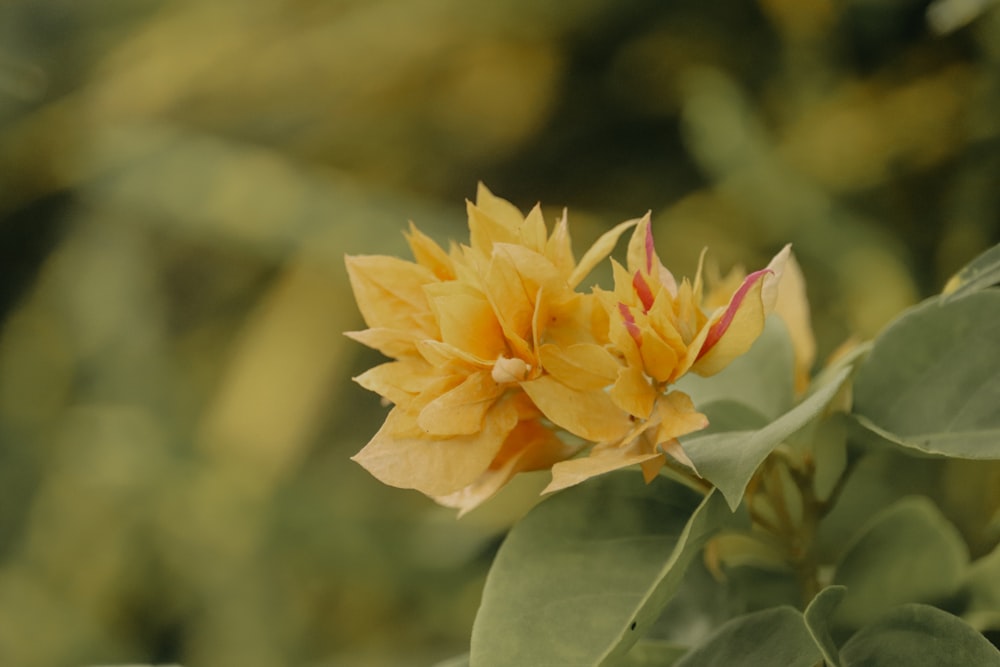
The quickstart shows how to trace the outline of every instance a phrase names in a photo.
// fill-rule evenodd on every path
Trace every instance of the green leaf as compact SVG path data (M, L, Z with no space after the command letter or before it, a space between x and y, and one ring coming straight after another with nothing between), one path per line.
M804 613L804 619L809 633L822 653L824 659L829 667L842 667L838 648L831 635L830 628L830 618L845 596L847 590L842 586L829 586L820 591L810 603Z
M818 422L813 432L811 441L815 468L813 479L813 488L816 498L821 501L828 500L841 480L847 466L847 430L846 417L842 412Z
M794 353L788 333L780 318L773 316L767 318L764 330L748 351L733 361L722 371L710 377L702 377L692 373L684 376L675 384L675 388L688 394L697 406L703 406L716 401L734 401L748 406L769 419L774 419L789 409L794 400Z
M973 293L954 301L929 300L905 312L879 336L866 360L860 367L854 385L854 410L863 426L892 442L927 453L963 458L1000 460L1000 357L1000 291L991 289Z
M968 602L963 616L966 622L978 630L1000 630L1000 546L997 546L991 553L973 562L968 570L963 588L964 596Z
M833 582L847 587L847 594L834 617L839 626L853 628L864 626L899 604L914 602L932 602L949 596L959 588L968 560L967 550L957 530L926 497L906 497L879 513L864 527L837 566Z
M982 253L951 278L943 291L940 301L945 302L957 300L975 292L1000 283L1000 243Z
M601 665L622 657L653 623L681 581L687 565L711 533L732 518L720 496L713 492L703 498L685 486L659 476L646 486L633 471L608 474L559 493L539 504L514 526L497 555L486 582L482 602L472 630L471 664L495 667L533 665Z
M835 562L843 558L843 554L875 514L907 496L916 495L932 496L941 486L942 467L938 459L912 456L900 448L880 447L862 455L850 468L846 481L829 513L821 520L817 536L818 552L823 562Z
M877 621L857 632L842 648L841 655L844 667L984 667L1000 665L1000 653L983 636L954 616L931 606L916 604L909 604L895 608Z
M851 368L844 368L827 383L819 388L794 408L761 429L696 435L682 440L684 450L700 475L719 488L733 510L738 506L748 483L757 469L767 456L783 441L808 423L823 411L836 394L850 373Z
M789 606L782 606L749 614L733 619L722 626L705 641L676 663L676 667L731 667L736 664L742 667L812 667L823 658L807 629L801 612Z
M470 663L469 653L465 653L445 660L437 663L432 667L469 667Z
M702 437L710 434L761 429L769 424L770 420L752 407L744 403L732 400L716 400L703 406L699 405L699 410L705 414L709 421L709 426L697 433L697 437Z
M616 667L669 667L675 664L689 649L685 646L673 642L661 640L641 640L628 652L623 661L616 663Z

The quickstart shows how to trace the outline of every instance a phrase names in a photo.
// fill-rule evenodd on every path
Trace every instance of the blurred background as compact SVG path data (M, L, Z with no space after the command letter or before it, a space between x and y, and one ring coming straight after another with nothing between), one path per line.
M809 282L821 354L851 336L870 337L903 307L940 289L951 272L1000 238L1000 3L992 0L724 0L667 3L648 0L474 3L444 0L3 0L0 11L0 665L32 666L162 662L197 666L423 666L465 650L486 569L506 527L534 502L539 480L528 479L462 520L413 492L385 488L348 460L377 429L386 409L349 379L380 359L340 333L363 327L342 268L344 253L400 253L408 219L441 242L465 237L464 201L481 181L525 210L540 200L553 217L568 206L578 255L605 227L652 209L660 254L679 273L690 274L704 245L722 268L762 265L784 242L793 242Z

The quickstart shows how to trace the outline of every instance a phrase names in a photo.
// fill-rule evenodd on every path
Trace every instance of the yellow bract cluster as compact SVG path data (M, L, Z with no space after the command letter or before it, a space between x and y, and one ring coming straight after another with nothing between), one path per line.
M687 396L669 386L688 371L710 376L752 345L777 299L777 286L790 252L785 248L767 268L745 277L720 308L706 312L705 303L721 302L719 294L704 295L700 272L693 282L677 282L655 253L648 217L622 223L606 233L576 262L565 214L549 232L537 205L527 216L481 185L475 203L468 203L470 243L443 249L411 224L408 239L415 262L384 256L352 256L345 260L356 300L369 328L348 335L392 358L355 379L393 404L383 426L354 459L387 485L417 489L443 504L468 511L493 494L518 472L552 468L551 492L607 471L638 463L650 480L664 463L664 451L685 460L676 438L708 425ZM633 227L626 268L614 261L615 290L578 292L577 286L613 249L621 234Z

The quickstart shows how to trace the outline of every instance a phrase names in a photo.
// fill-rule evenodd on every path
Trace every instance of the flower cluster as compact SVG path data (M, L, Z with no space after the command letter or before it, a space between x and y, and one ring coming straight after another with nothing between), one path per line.
M470 242L445 250L411 224L407 238L414 257L413 262L386 256L350 256L345 260L354 294L368 328L347 335L393 359L354 378L393 405L381 429L354 459L387 485L419 490L445 505L468 511L496 492L519 471L552 469L551 492L614 469L639 463L648 481L664 466L666 452L684 461L677 438L708 425L688 396L670 386L686 373L713 375L751 347L778 298L777 286L790 256L787 246L766 268L747 275L725 296L703 285L701 266L694 280L677 281L655 252L649 217L621 223L600 237L578 262L574 257L565 213L549 232L538 205L526 215L481 185L475 203L468 202ZM625 267L613 260L614 290L577 291L577 287L596 265L606 259L623 233L632 228Z

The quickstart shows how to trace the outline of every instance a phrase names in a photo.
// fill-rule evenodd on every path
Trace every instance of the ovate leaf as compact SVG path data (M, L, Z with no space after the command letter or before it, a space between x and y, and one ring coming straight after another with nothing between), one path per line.
M661 477L646 485L632 470L605 475L559 493L537 505L511 531L497 555L486 582L483 599L473 627L470 664L494 667L534 665L601 665L622 657L653 623L681 581L685 568L710 534L731 517L721 497L715 492L703 497L680 484Z
M767 456L781 443L820 414L836 394L850 373L851 368L844 368L798 405L761 429L696 435L682 440L684 450L700 475L719 488L733 510L738 506L748 483L757 469Z
M1000 546L997 546L992 552L974 562L969 568L963 588L968 604L963 616L968 623L978 630L1000 630Z
M745 615L728 621L705 641L676 663L676 667L731 667L735 665L742 667L812 667L822 660L821 652L808 632L801 612L789 606L782 606Z
M847 591L843 586L829 586L820 591L810 603L804 614L804 618L807 629L821 652L828 667L842 667L838 648L832 637L830 630L830 618L843 599Z
M1000 459L1000 338L1000 290L988 289L952 301L928 300L903 314L879 336L866 360L860 367L855 381L854 410L862 424L891 442L927 453L974 459Z
M1000 283L1000 245L996 245L981 254L951 278L945 287L941 299L943 301L951 301L959 299L977 291Z
M641 640L629 651L624 660L616 664L616 667L669 667L675 664L688 651L688 647L670 641L658 640Z
M879 513L863 528L836 568L834 583L847 587L847 594L835 616L838 625L851 628L864 626L899 604L914 602L933 602L951 595L959 588L968 560L967 550L957 530L927 498L915 496L905 498Z
M842 648L841 655L844 667L995 667L1000 665L1000 652L979 633L956 617L931 606L916 604L907 604L894 609L874 623L857 632Z

